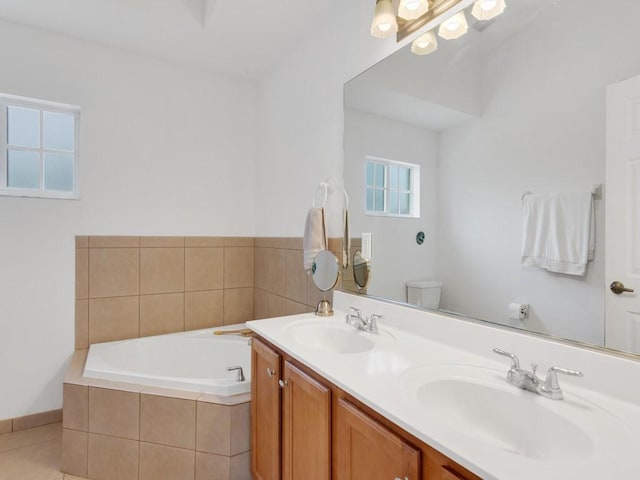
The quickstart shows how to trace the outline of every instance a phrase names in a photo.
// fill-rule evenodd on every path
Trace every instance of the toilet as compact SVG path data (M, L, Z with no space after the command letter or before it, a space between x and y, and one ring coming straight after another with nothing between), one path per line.
M442 282L437 280L418 280L414 281L406 282L407 290L407 299L408 303L414 305L430 309L437 309L439 308L442 286Z

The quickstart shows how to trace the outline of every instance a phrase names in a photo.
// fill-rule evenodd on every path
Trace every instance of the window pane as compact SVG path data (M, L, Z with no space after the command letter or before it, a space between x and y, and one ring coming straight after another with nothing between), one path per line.
M366 191L366 211L374 211L374 203L373 205L374 197L374 192L372 188L367 188Z
M40 158L38 152L28 151L8 150L8 177L7 179L8 187L21 188L39 189L40 185Z
M72 152L74 151L74 116L69 114L56 113L50 112L44 112L44 149L62 150Z
M44 186L45 190L51 190L73 192L73 170L74 158L73 154L59 153L45 153L44 162Z
M396 214L398 213L398 192L394 191L390 191L388 195L389 195L389 213Z
M40 148L40 112L37 110L9 106L7 107L8 115L8 141L9 145L21 146L25 147Z
M384 191L382 190L375 190L375 211L382 212L384 211Z
M373 186L374 182L374 164L370 162L366 162L366 185L369 186Z
M396 165L392 165L390 166L389 167L389 188L398 190L398 177L399 167L395 166Z
M380 164L375 164L375 185L378 187L384 187L384 166Z
M410 194L406 193L401 193L400 196L400 214L404 214L406 215L410 214Z
M410 191L411 170L408 168L399 168L399 190Z

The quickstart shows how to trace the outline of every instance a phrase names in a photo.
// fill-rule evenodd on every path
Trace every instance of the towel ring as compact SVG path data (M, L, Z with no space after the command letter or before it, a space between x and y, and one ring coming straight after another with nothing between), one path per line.
M313 207L316 208L316 201L318 194L318 190L324 189L323 201L319 208L323 208L326 204L328 197L329 193L332 193L334 189L334 182L331 178L330 180L320 183L317 188L315 192L312 204Z

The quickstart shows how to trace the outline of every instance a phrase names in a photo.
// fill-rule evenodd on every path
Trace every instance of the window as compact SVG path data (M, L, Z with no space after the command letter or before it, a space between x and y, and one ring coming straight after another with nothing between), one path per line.
M0 95L0 194L5 195L57 198L77 198L77 182L76 178L80 108L55 103L4 95Z
M391 216L420 218L420 165L411 164L371 157L367 157L365 166L366 204L366 215Z

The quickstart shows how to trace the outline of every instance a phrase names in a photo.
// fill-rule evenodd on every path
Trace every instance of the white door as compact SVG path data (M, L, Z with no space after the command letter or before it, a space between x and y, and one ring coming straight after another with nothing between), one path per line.
M605 347L640 353L640 76L609 86L607 92L607 148L606 171L606 263L605 269L606 297ZM615 281L623 283L625 287L636 291L616 294L610 290L610 284Z

